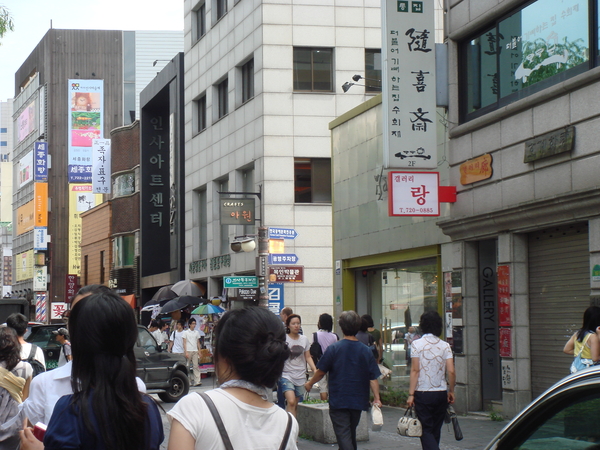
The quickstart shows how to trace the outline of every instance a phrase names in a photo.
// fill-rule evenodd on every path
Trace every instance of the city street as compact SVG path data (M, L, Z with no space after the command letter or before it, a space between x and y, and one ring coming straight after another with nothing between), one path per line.
M440 449L445 450L459 450L482 449L508 422L496 422L491 420L487 414L475 413L467 416L460 416L459 421L464 437L463 441L455 441L450 425L443 425ZM404 413L404 408L383 407L384 425L382 432L369 432L369 442L359 442L358 448L362 450L386 450L396 449L417 450L421 448L419 439L403 437L396 432L396 425L399 419ZM323 444L299 438L298 445L298 450L313 450L336 449L337 445ZM207 391L214 388L213 383L214 378L203 379L203 386L191 388L190 392L198 391ZM165 434L165 440L160 449L167 449L170 426L165 413L161 413L163 417L163 423ZM155 396L153 396L167 412L173 407L175 403L164 403Z

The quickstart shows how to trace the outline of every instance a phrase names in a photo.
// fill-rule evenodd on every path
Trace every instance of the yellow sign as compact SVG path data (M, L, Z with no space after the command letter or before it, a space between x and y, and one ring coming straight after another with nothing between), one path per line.
M81 219L80 215L102 202L102 194L93 194L91 184L69 184L69 259L68 274L81 275Z
M284 239L269 239L269 253L274 253L278 254L283 253L285 252L284 243Z
M460 181L462 185L466 185L487 179L491 177L493 173L492 164L492 155L486 154L466 162L460 165L460 171L461 177Z
M15 262L16 282L31 279L33 278L33 267L34 253L32 249L23 253L17 254L15 258Z
M17 214L16 218L17 224L16 230L18 236L28 231L33 230L34 226L34 201L30 201L17 209Z
M47 202L48 198L48 183L35 183L34 190L35 214L35 227L44 227L48 226L48 206Z

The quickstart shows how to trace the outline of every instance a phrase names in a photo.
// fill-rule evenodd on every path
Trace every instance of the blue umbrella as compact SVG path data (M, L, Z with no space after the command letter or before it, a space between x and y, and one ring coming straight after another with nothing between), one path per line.
M203 304L198 307L191 312L191 314L199 315L216 314L222 313L226 310L218 306L216 306L212 304Z

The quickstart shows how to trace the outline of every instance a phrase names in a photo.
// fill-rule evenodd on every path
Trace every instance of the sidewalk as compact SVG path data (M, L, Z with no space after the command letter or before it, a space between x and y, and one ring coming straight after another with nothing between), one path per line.
M459 421L464 437L463 441L455 441L451 426L443 424L440 448L444 450L483 449L491 440L508 422L494 422L487 415L475 413L464 416L459 416ZM396 430L397 422L404 413L405 409L384 406L382 410L384 418L384 425L382 431L378 432L369 431L369 441L358 443L358 449L365 450L385 450L412 449L417 450L421 449L419 438L401 437ZM323 444L299 438L298 450L314 450L337 449L337 444Z

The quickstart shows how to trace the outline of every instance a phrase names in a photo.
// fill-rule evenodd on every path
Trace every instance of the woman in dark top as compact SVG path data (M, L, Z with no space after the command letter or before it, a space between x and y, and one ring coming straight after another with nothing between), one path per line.
M136 382L136 360L134 354L134 346L138 337L137 326L133 310L125 301L111 292L91 295L77 302L71 312L69 324L73 355L72 384L74 394L62 397L56 405L46 431L43 444L34 437L30 428L23 431L21 449L87 449L110 450L158 450L164 438L161 418L157 406L151 398L139 392Z

